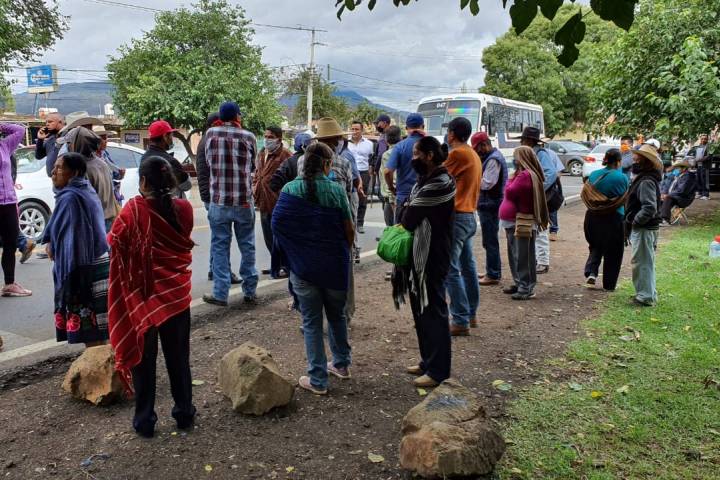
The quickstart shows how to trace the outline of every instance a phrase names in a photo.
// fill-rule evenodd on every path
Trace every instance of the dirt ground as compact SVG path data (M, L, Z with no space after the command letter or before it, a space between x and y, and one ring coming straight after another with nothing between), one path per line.
M69 398L60 388L66 364L57 361L36 369L0 379L0 478L114 479L217 478L393 479L404 477L398 462L400 423L406 411L422 400L403 368L417 361L417 344L409 310L396 311L391 301L389 284L382 279L387 266L378 260L366 262L356 273L357 313L350 332L353 351L353 379L345 382L332 378L328 397L316 397L299 389L291 406L259 418L235 414L217 387L217 364L224 353L249 340L268 349L291 381L295 381L306 369L299 315L287 311L287 299L281 289L266 295L260 305L251 309L238 305L197 318L191 340L193 377L206 383L194 388L194 400L199 412L195 430L187 435L176 431L170 413L172 405L164 367L159 367L157 411L160 419L154 440L142 440L131 430L132 404L127 402L108 408L95 408ZM526 302L512 302L497 286L481 288L480 325L471 336L453 339L453 375L484 398L489 414L502 423L504 403L521 387L540 379L543 362L563 352L567 342L579 335L578 322L592 313L606 293L584 289L582 271L587 252L582 230L583 207L578 205L560 210L560 241L552 243L552 263L550 273L540 276L536 299ZM483 272L484 256L479 237L475 240L479 272ZM513 390L504 393L491 386L498 379L511 383ZM370 463L368 453L384 456L384 462ZM88 467L80 463L98 454Z

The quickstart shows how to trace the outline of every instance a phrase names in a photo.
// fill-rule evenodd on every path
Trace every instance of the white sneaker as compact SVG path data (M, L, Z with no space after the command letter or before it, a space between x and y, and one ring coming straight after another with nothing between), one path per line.
M589 288L595 287L597 279L596 276L591 275L586 278L586 286Z

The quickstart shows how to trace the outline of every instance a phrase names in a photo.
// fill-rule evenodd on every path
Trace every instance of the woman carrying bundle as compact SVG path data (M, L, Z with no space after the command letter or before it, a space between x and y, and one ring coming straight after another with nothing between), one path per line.
M592 288L596 285L601 260L603 263L603 288L608 291L613 291L616 287L622 263L624 251L624 206L628 188L628 179L621 171L622 155L619 149L609 149L602 162L605 168L591 173L581 192L581 197L587 208L584 223L584 233L589 246L589 254L585 267L586 286Z

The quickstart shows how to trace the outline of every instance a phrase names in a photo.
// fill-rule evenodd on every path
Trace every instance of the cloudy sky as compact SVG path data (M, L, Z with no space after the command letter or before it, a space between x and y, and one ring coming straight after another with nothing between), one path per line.
M484 0L478 17L459 11L458 0L423 0L407 7L395 8L390 0L380 0L374 12L369 12L365 7L344 15L342 22L337 21L333 0L230 0L232 4L242 5L253 22L292 26L311 26L328 31L318 34L318 41L327 45L316 48L316 61L324 69L328 66L348 73L331 70L331 76L338 88L354 90L376 101L396 108L413 109L418 99L426 95L459 90L462 85L473 89L482 85L484 72L480 61L483 48L489 45L510 27L509 15L498 0ZM60 83L100 80L108 58L121 45L151 29L154 24L153 13L142 9L103 4L95 0L60 0L59 4L64 14L70 17L70 29L52 51L45 54L39 63L53 63L64 69L99 70L88 72L59 72ZM257 26L255 43L263 47L263 59L270 66L309 63L310 32L273 29ZM171 9L192 4L181 0L117 0L122 3L162 9ZM13 90L22 91L26 88L22 79ZM23 72L16 70L15 75L22 78Z

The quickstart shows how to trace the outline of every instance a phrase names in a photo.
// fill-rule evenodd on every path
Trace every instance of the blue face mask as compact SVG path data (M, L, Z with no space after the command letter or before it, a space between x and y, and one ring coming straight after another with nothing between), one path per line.
M678 175L682 172L681 171L679 168L676 168L672 170L672 173L677 176Z

